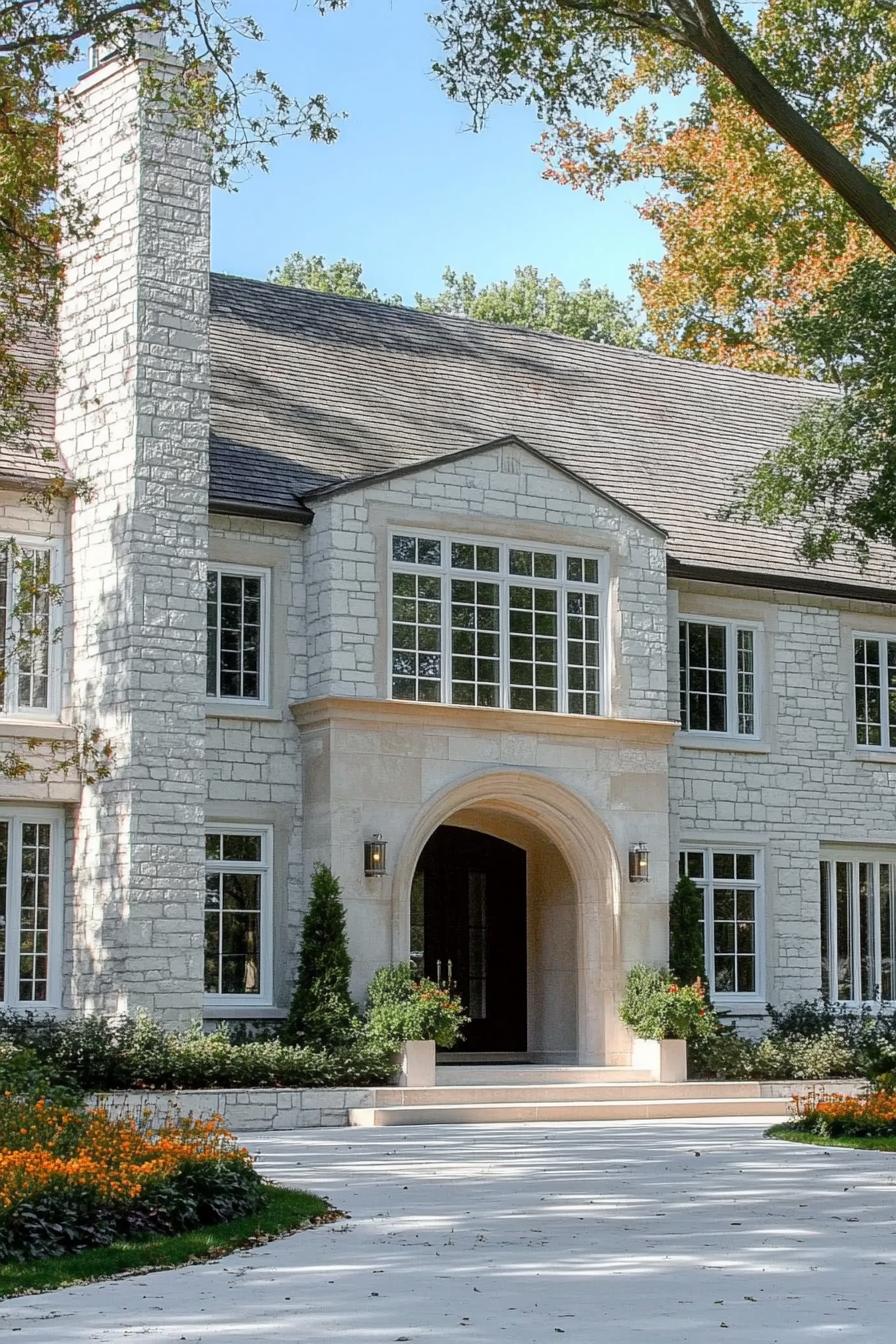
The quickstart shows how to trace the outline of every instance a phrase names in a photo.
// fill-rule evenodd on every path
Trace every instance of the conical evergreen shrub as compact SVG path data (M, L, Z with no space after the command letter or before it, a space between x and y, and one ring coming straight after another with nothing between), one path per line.
M359 1020L349 992L351 961L347 946L344 911L339 881L326 865L317 864L312 875L312 893L303 922L298 970L289 1014L282 1036L286 1041L322 1049L339 1049L350 1043L357 1033Z
M703 931L701 925L703 914L703 895L694 882L686 876L681 876L670 898L669 913L669 968L682 984L691 984L698 978L706 982Z

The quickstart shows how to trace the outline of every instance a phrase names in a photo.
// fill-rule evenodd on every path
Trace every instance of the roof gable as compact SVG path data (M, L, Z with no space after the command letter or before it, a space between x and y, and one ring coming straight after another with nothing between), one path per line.
M664 539L667 534L663 529L649 519L619 501L548 454L539 450L515 434L508 434L479 445L475 445L354 478L348 478L315 488L300 497L302 503L311 504L316 500L428 470L443 464L456 462L482 454L509 447L515 447L573 482L586 492L598 498Z

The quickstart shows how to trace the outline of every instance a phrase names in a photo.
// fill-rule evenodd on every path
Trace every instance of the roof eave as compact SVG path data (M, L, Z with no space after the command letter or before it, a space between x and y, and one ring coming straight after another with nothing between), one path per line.
M668 577L733 586L774 589L836 598L893 604L896 600L896 585L892 588L847 582L811 576L788 575L693 564L681 561L670 555L667 561Z

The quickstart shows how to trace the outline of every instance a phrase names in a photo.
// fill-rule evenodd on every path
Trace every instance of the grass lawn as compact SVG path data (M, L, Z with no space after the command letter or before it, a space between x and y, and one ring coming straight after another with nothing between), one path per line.
M785 1123L771 1127L766 1133L768 1137L823 1147L842 1147L858 1149L896 1152L896 1136L855 1137L843 1136L832 1138L824 1138L820 1136L803 1132L790 1128Z
M60 1257L0 1265L0 1298L53 1289L119 1274L173 1267L219 1257L236 1249L261 1243L316 1223L328 1221L341 1216L323 1200L306 1192L269 1186L264 1204L258 1211L231 1221L170 1236L119 1242Z

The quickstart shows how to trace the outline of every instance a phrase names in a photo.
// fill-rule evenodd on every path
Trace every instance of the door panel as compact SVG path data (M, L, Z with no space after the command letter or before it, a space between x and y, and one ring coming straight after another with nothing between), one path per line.
M411 903L411 940L413 957L429 977L452 984L471 1018L458 1049L488 1051L524 1051L527 1046L526 1013L527 968L526 961L526 875L525 852L514 845L466 828L443 826L436 831L422 853L414 880Z

